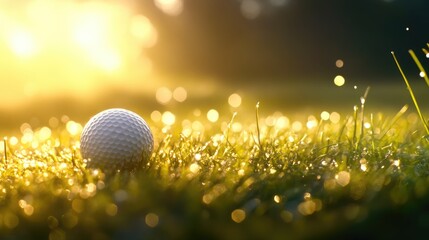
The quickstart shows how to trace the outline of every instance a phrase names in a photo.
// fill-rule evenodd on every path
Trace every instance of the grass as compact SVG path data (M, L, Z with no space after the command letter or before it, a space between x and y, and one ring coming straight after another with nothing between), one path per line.
M393 55L418 113L409 112L406 105L393 116L384 113L371 113L366 107L369 87L349 114L341 115L336 112L328 112L297 119L280 112L269 115L260 114L261 104L256 104L255 115L248 111L235 113L228 116L202 118L194 117L177 119L163 122L161 116L153 117L149 123L155 138L155 150L144 168L132 173L125 172L107 175L98 169L87 169L85 161L80 155L80 135L83 124L66 119L50 121L50 127L34 128L28 124L21 125L21 134L5 138L1 146L0 189L0 238L8 239L235 239L380 239L415 238L425 236L429 225L428 207L429 195L429 155L428 126L414 93L397 60ZM409 51L428 84L427 75L414 52Z
M397 237L405 233L396 229L414 230L404 236L422 233L429 225L429 219L424 212L429 195L429 150L424 131L416 113L407 113L406 106L394 117L363 112L365 101L349 116L329 115L309 116L308 121L298 122L280 113L264 116L260 115L258 106L254 120L241 119L240 114L223 117L215 123L200 120L184 119L168 126L159 121L149 122L155 137L155 150L145 168L133 174L123 173L107 177L99 170L87 170L79 152L79 123L70 121L48 130L44 128L31 130L28 125L22 136L5 140L0 176L0 237L7 239L140 239L282 239L286 238L294 239L362 237Z

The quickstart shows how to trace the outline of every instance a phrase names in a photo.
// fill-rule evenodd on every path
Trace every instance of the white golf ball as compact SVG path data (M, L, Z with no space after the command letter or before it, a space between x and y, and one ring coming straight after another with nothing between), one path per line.
M81 140L81 151L82 157L88 161L87 166L90 168L99 168L107 172L111 172L119 170L125 170L132 171L140 167L147 162L150 157L153 147L153 136L146 122L140 116L133 112L123 109L115 108L103 111L93 116L85 126L82 133Z

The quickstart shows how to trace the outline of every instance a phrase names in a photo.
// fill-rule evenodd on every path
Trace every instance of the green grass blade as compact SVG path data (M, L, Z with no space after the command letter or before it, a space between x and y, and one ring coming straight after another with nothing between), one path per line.
M259 110L260 104L261 103L257 102L256 107L256 119L257 135L258 142L261 152L265 152L264 151L261 140L261 134L259 120Z
M429 129L428 125L423 116L417 101L413 91L406 76L405 75L396 57L393 51L391 53L398 68L406 84L408 90L411 96L413 102L415 106L419 116L424 126L426 132L429 136Z
M429 77L428 77L426 72L421 63L416 55L413 50L409 50L409 53L413 59L420 71L421 72L423 73L423 77L428 86L429 86Z

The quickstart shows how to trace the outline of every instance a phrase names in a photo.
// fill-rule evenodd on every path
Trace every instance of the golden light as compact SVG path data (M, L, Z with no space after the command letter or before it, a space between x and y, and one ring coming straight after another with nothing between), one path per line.
M228 102L231 107L237 108L241 105L242 101L242 99L240 95L236 93L234 93L230 95L228 99Z
M303 126L301 122L297 121L296 121L292 123L292 129L293 131L298 132L302 130Z
M321 119L325 121L329 120L330 118L330 113L326 111L323 111L320 116L321 116Z
M313 214L316 210L316 205L314 201L311 200L303 202L298 205L298 210L301 214L305 216Z
M157 122L161 121L162 120L162 116L161 112L157 111L153 111L150 116L152 120L152 121Z
M239 223L240 223L245 220L246 216L246 212L242 209L238 209L234 210L231 214L231 218L234 222Z
M345 83L345 78L343 76L339 75L337 75L334 79L334 83L336 86L340 86L339 87L344 85Z
M122 61L118 54L113 51L110 51L106 49L102 51L93 51L93 52L89 54L92 56L90 56L94 63L102 69L111 72L119 69L121 65Z
M9 144L13 146L18 144L19 142L18 138L14 136L10 138L9 139Z
M20 29L16 29L9 33L8 40L10 47L14 54L15 54L19 57L29 57L34 55L37 51L36 41L35 40L33 35L28 31Z
M343 187L347 186L350 182L350 173L346 171L342 171L338 173L335 177L336 183Z
M117 81L121 81L121 85L131 89L142 89L142 79L146 79L151 72L151 62L145 54L144 49L154 46L158 38L157 31L149 19L140 14L135 14L133 4L105 1L66 1L34 0L32 1L22 1L18 4L0 1L0 54L5 57L1 60L2 69L0 79L7 79L8 89L0 89L3 100L0 105L10 107L14 104L20 104L41 96L54 97L69 95L74 97L95 96L117 85ZM31 63L23 65L17 61L23 59ZM154 86L147 84L143 88L153 90Z
M158 35L156 30L152 24L149 19L142 15L136 15L132 17L130 25L130 31L133 36L138 40L139 40L141 45L146 48L149 48L155 45L157 41Z
M39 135L40 140L43 141L44 141L50 138L52 133L51 129L47 127L42 127L39 131L38 133Z
M155 3L156 7L157 7L166 14L173 16L176 16L181 14L183 10L183 0L155 0Z
M290 121L287 117L283 116L282 116L278 118L276 122L276 127L280 129L287 128L285 127L289 127L290 123Z
M317 119L313 116L310 116L308 119L307 123L306 124L306 125L308 129L312 129L316 127L318 123Z
M175 89L172 94L173 98L178 102L184 102L187 98L187 93L186 89L182 87L179 87Z
M337 112L333 112L331 113L329 118L331 122L335 124L339 122L341 117L339 113Z
M155 96L157 101L162 104L166 104L170 102L173 96L171 90L166 87L160 87L156 92L156 96Z
M219 114L217 110L213 109L210 109L207 113L207 119L211 122L217 122L219 118Z
M74 136L75 136L81 133L83 128L81 124L73 121L68 121L66 124L66 128L69 133Z
M200 171L200 165L199 167L198 163L194 163L192 164L191 164L189 168L191 172L195 174L198 173L199 169Z
M162 114L162 121L165 125L169 125L170 126L174 124L176 119L175 115L172 113L168 111L167 111Z

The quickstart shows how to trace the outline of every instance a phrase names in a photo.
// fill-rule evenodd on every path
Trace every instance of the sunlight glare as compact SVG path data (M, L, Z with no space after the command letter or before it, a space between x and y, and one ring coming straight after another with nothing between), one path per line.
M133 15L130 25L130 31L133 36L140 41L140 43L143 47L148 48L152 47L156 44L158 36L156 29L154 27L148 18L142 15L135 15L134 17Z
M37 51L36 41L35 41L34 37L30 32L23 30L15 29L15 30L11 32L8 39L11 50L19 57L21 57L26 58L34 55Z

